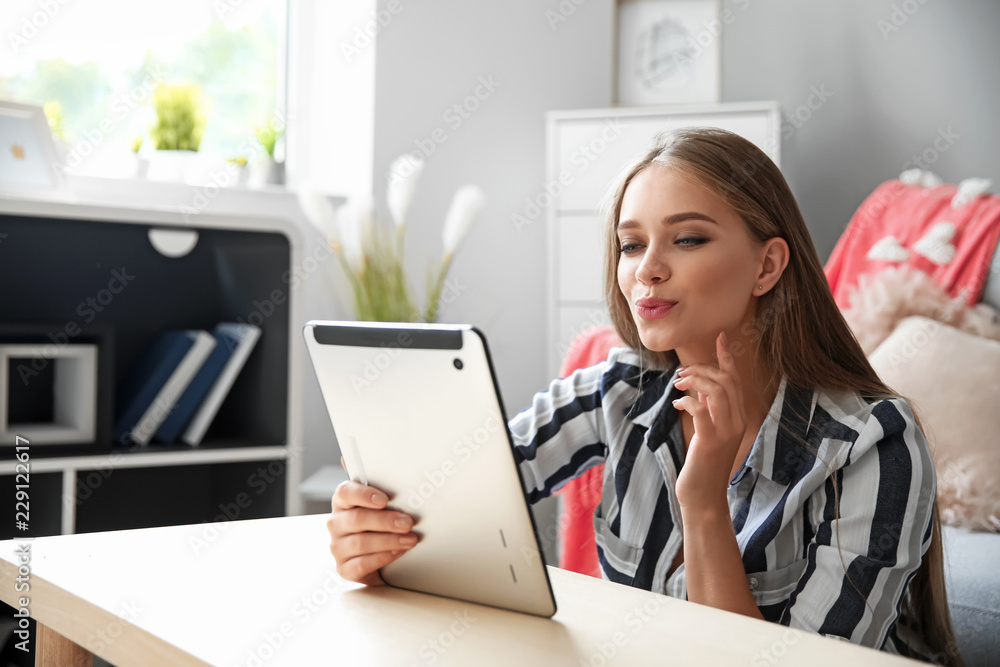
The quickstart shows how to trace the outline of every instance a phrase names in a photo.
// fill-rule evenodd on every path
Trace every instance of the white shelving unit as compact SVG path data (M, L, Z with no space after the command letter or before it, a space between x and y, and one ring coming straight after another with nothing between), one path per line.
M0 335L9 336L17 327L80 320L71 307L94 289L96 276L126 262L140 276L91 322L113 332L112 344L102 352L114 356L114 379L120 381L129 364L157 331L167 328L212 328L220 321L254 321L253 305L273 298L272 309L260 315L264 332L200 446L153 444L113 448L109 431L114 409L106 404L113 393L103 386L104 428L90 445L42 444L30 447L31 507L60 515L46 524L50 532L75 533L84 512L88 529L115 529L118 511L133 528L149 509L161 517L170 513L162 507L175 499L144 495L142 486L158 479L161 487L174 491L180 508L167 522L184 523L213 520L219 506L244 493L256 503L245 516L299 514L302 441L300 373L303 351L299 294L289 285L287 272L301 260L304 241L294 223L285 220L203 213L186 217L176 209L3 198L0 204L0 281L8 294L0 311ZM190 254L176 258L164 257L148 241L150 229L197 233L198 240ZM15 475L14 446L0 447L0 481ZM81 497L79 483L90 475L100 475L99 501ZM87 503L101 508L99 518Z

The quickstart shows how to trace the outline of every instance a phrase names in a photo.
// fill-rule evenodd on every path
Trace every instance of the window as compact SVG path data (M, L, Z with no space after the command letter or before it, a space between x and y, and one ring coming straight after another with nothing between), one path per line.
M134 140L143 137L143 152L154 150L149 129L156 117L152 105L153 89L160 83L191 82L199 87L206 117L200 150L231 158L243 156L252 159L265 156L255 139L257 127L284 127L286 0L174 0L154 3L129 0L5 0L0 19L4 42L0 64L0 97L46 104L48 117L64 153L64 165L74 173L120 175L135 162L130 153Z

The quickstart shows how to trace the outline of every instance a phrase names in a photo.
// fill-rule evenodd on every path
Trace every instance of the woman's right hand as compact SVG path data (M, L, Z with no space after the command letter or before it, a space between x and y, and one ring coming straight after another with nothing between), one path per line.
M332 498L332 513L327 523L331 538L330 549L337 563L337 573L346 580L373 586L386 584L379 575L379 569L396 560L418 543L418 537L411 531L415 520L407 514L385 508L390 499L385 493L376 488L348 480L338 486Z

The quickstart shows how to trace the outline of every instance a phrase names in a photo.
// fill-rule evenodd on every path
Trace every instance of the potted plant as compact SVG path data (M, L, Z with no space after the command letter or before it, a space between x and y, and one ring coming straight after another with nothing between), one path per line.
M284 167L284 163L276 161L274 156L276 144L285 131L274 126L273 122L269 122L264 128L257 128L256 133L257 139L267 154L267 166L265 174L264 182L270 184L284 184L285 178Z
M149 178L156 180L184 180L185 171L199 149L206 120L202 102L200 85L188 83L160 83L155 88L153 98L156 120L150 128L150 135L155 149L149 171Z
M54 142L56 145L60 161L64 160L70 149L69 135L66 129L66 120L65 113L59 101L51 101L43 103L43 111L49 126Z
M141 179L146 178L149 166L149 159L145 157L140 156L139 152L144 142L143 136L136 136L131 143L131 151L135 157L136 163L135 177Z
M227 158L227 162L235 166L237 170L237 184L244 187L248 182L249 178L248 161L247 156L239 156Z
M417 303L404 270L405 220L424 162L404 154L389 168L393 176L387 190L387 203L395 230L376 224L373 203L370 197L355 197L335 211L326 196L309 186L299 188L299 200L305 214L326 236L352 288L355 318L365 321L438 322L441 304L446 305L458 295L453 292L445 295L446 281L454 256L471 227L479 217L485 205L485 193L476 185L464 185L455 192L443 224L441 260L428 266L426 302L422 309Z

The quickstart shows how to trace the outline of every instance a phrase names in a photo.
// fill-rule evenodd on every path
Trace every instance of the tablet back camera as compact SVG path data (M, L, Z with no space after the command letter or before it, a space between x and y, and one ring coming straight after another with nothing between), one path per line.
M464 365L461 359L457 358L456 357L453 361L453 363L454 367L459 370L463 370L462 369Z

